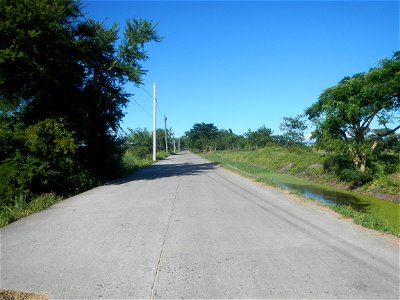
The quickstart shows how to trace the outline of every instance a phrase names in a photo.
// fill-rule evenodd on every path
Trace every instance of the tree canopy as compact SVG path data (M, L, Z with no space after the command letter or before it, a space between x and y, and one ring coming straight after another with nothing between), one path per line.
M284 117L282 123L280 124L280 128L284 133L282 137L284 142L289 145L301 144L304 140L304 133L307 128L307 125L302 115L299 115L295 117Z
M256 149L260 148L265 147L268 143L273 141L273 136L272 138L273 130L269 128L268 128L264 125L257 129L257 130L253 131L249 129L245 134L249 148Z
M191 149L198 151L208 151L216 149L216 145L218 132L218 128L214 124L210 123L196 123L190 130L185 133L187 140L187 146Z
M124 89L124 84L130 82L139 85L145 72L141 64L148 57L143 45L152 41L161 41L154 25L148 21L139 19L127 20L122 40L118 41L118 24L108 28L102 23L87 18L82 14L79 1L70 0L0 0L0 175L15 173L12 180L7 175L8 184L0 184L0 192L7 185L16 190L44 192L48 191L65 192L80 184L75 182L87 176L98 178L106 178L113 175L122 152L119 125L130 96Z
M366 73L356 74L350 77L345 77L336 85L327 89L320 95L319 100L306 110L309 119L313 121L316 129L312 134L323 147L351 157L356 168L364 172L366 168L368 159L382 140L400 128L400 116L399 112L400 106L400 51L394 53L393 58L382 60L377 67ZM382 126L381 130L372 135L371 128L374 121L380 126Z

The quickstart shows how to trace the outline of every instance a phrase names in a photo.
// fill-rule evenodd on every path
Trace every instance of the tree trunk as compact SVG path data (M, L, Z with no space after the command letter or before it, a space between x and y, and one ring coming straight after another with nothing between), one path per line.
M353 160L357 169L361 172L365 172L366 168L367 159L367 155L364 153L357 152L354 157Z

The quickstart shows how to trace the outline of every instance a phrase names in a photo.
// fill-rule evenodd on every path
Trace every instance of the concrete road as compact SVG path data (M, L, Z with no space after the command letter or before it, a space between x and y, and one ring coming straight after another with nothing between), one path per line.
M299 201L283 192L263 187L217 167L190 153L182 153L160 162L127 178L68 199L48 209L7 226L1 230L1 288L38 292L46 291L51 298L294 298L399 298L399 245L384 236L356 226L326 209Z

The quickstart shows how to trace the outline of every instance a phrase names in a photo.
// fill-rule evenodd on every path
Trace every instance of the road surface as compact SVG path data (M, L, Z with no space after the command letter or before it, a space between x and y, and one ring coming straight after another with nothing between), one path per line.
M256 298L399 298L399 246L378 233L363 229L339 217L327 209L301 202L284 192L263 187L222 169L192 154L185 152L160 162L129 177L94 189L66 200L46 210L9 225L1 230L1 288L47 293L52 298Z

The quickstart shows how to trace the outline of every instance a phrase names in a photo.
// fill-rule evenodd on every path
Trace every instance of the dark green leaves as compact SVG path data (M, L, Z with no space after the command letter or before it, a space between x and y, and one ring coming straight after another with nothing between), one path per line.
M67 193L78 190L84 186L89 177L105 180L117 174L123 142L118 133L120 121L124 115L124 110L129 100L123 85L128 81L138 85L146 72L142 67L142 62L148 58L144 47L147 42L160 40L153 23L143 20L128 20L122 42L118 44L118 25L108 28L104 24L84 17L80 9L80 2L72 0L0 0L0 174L13 174L7 185L17 192L42 192L55 191L59 193Z
M396 52L392 59L386 59L380 62L379 66L366 73L355 74L351 77L346 77L336 85L325 90L320 96L318 101L305 111L309 118L314 122L316 129L313 134L317 141L326 148L334 150L352 158L356 167L362 171L366 169L367 159L371 156L380 140L377 135L371 135L371 126L375 120L383 127L380 133L380 138L391 134L400 128L400 116L399 112L400 104L400 52Z

